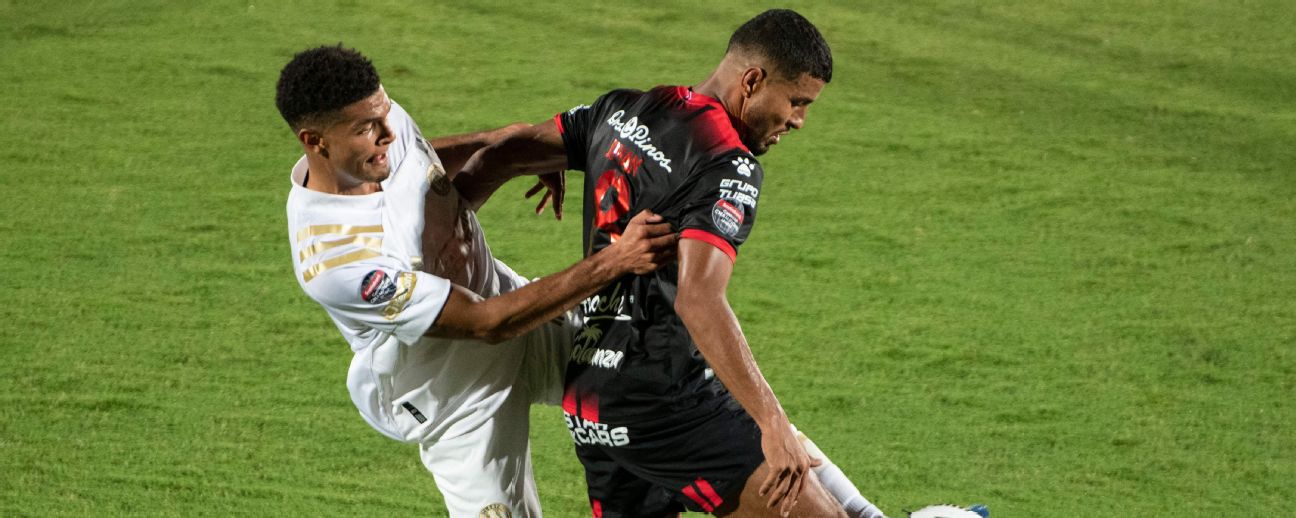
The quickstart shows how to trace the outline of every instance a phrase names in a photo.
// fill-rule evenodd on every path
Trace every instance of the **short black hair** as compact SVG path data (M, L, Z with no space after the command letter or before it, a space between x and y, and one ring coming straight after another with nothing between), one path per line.
M376 92L380 85L379 75L370 60L356 50L343 47L341 43L335 46L322 46L305 50L297 54L283 67L278 81L275 102L282 117L295 130L308 123L319 122L333 113Z
M804 73L829 83L832 76L832 57L830 48L816 27L808 20L794 11L785 9L771 9L760 14L745 23L732 34L726 53L737 50L757 52L762 55L787 79L794 80Z

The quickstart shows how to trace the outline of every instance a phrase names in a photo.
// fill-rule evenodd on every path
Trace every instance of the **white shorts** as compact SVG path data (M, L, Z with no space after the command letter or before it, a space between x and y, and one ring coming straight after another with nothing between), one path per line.
M428 444L420 444L420 456L426 468L431 472L452 518L516 518L541 517L541 510L532 471L528 438L530 405L536 403L557 405L561 402L565 370L579 320L569 313L562 321L547 324L510 343L494 345L493 347L521 346L526 348L523 361L513 388L506 401L485 424L467 433Z

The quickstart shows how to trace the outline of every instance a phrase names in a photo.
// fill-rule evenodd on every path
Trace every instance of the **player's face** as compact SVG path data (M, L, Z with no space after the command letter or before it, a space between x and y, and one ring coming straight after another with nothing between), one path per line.
M753 90L743 111L742 118L746 131L742 138L744 143L754 155L760 155L768 151L769 147L778 143L782 137L794 129L799 129L803 126L809 105L817 98L824 86L824 82L805 73L795 80L789 80L778 74L772 73L766 75L758 87Z
M386 179L391 174L387 156L387 148L394 140L394 134L386 121L392 103L381 86L370 96L347 106L340 111L338 120L322 132L322 146L327 154L325 158L336 173L346 175L359 182L378 182Z

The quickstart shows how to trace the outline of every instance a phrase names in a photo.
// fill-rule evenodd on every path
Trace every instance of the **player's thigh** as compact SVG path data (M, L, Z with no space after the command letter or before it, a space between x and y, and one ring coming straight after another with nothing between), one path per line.
M438 489L442 494L451 517L508 516L521 518L540 515L540 508L530 460L528 436L529 404L524 398L517 398L501 407L487 423L467 433L420 447L420 456L426 468L432 473Z
M767 463L762 462L748 478L737 501L730 501L716 511L715 516L737 518L781 517L780 510L781 506L772 508L768 506L768 496L759 495L760 487L770 471ZM791 512L790 517L808 517L812 518L829 517L847 517L840 505L822 486L813 472L807 472L807 478L796 503Z
M677 518L682 507L673 501L670 494L646 480L637 476L603 453L597 446L577 446L577 455L585 470L587 489L593 516L597 518Z

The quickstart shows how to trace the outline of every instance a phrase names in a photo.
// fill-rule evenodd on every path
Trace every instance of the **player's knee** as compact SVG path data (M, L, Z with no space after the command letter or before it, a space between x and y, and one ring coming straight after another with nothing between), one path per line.
M848 518L841 505L822 485L814 473L810 472L802 493L791 516Z

